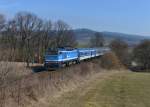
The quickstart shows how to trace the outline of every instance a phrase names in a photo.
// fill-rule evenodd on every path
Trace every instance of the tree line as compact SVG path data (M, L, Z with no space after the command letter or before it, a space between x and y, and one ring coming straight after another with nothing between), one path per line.
M6 18L3 14L0 14L0 61L5 61L3 60L12 61L18 61L27 62L27 66L30 62L36 61L39 62L43 60L44 55L46 51L49 47L53 48L67 46L75 47L77 46L77 42L73 31L71 27L65 22L61 20L59 20L55 22L53 22L49 19L50 20L45 20L32 13L28 12L18 12L14 17L10 19ZM120 39L116 39L111 41L108 45L118 58L122 64L128 67L132 66L132 62L137 62L135 63L145 69L150 69L150 40L144 40L140 43L135 46L131 48L129 48L128 44L124 41ZM90 40L89 47L101 47L105 46L105 40L102 33L97 32Z
M126 68L133 68L133 67L137 68L136 71L145 70L149 71L150 67L150 40L143 40L138 43L139 44L134 45L131 47L129 47L128 43L120 39L113 39L108 45L112 51L114 53L106 55L102 60L104 64L105 68L110 68L107 66L111 65L115 65L117 60L118 61ZM90 46L93 47L101 47L105 46L105 41L104 37L102 33L97 32L90 40ZM119 66L119 63L118 64Z
M7 58L9 59L7 60L22 61L31 62L35 56L39 57L41 57L37 59L43 58L43 55L48 47L53 47L51 48L66 46L72 46L72 47L76 46L77 43L73 32L71 28L68 24L61 20L55 21L57 22L53 22L49 19L50 20L44 20L32 13L28 12L18 12L14 17L8 20L7 20L5 16L1 14L0 17L0 48L1 52L0 54L5 54L1 56L7 55L6 54L13 53L14 57ZM6 58L1 59L1 60L5 59L6 61ZM36 56L35 54L36 52Z

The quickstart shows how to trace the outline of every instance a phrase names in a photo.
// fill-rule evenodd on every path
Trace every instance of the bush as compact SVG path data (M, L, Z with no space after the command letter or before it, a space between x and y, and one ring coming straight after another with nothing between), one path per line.
M137 64L139 66L145 69L149 70L150 68L150 53L149 55L150 51L150 40L145 40L143 41L138 45L134 48L133 53L133 59Z
M106 69L118 69L123 68L123 67L120 61L116 55L112 52L110 53L108 53L103 56L102 55L101 62L101 66Z
M115 39L117 40L113 40L110 44L110 47L111 49L116 55L119 59L122 64L127 67L129 67L130 63L130 60L129 55L130 57L128 50L129 50L128 45L125 41L119 39Z

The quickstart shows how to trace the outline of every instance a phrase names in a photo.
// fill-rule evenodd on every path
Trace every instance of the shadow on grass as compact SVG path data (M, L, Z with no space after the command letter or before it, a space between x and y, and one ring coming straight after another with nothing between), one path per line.
M31 66L31 68L33 72L33 73L46 72L50 72L58 70L56 69L47 69L42 65L37 65L35 66Z
M46 68L43 66L32 66L31 68L34 73L42 72L46 71Z
M148 70L143 67L137 66L139 67L130 67L129 69L134 72L143 73L150 73L150 69L148 69Z

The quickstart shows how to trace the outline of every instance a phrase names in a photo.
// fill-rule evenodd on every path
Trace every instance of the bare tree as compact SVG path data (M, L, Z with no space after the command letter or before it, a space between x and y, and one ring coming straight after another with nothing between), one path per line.
M139 66L147 70L149 70L150 68L150 53L149 55L150 51L150 40L145 40L143 41L138 45L134 48L133 53L133 59L138 65Z
M44 47L44 51L45 50L48 48L50 41L50 36L53 36L51 35L52 33L52 24L50 20L49 20L45 22L44 25L44 30L43 28L44 34L42 38Z
M5 24L5 20L6 22L4 15L0 14L0 31L4 28Z
M2 40L3 36L6 36L7 40L6 39L7 43L6 42L3 46L2 41L1 39L0 46L0 107L4 107L6 102L6 98L5 85L7 82L6 82L10 72L11 72L11 67L9 67L9 63L8 60L14 56L12 56L13 52L9 51L7 51L11 49L11 45L7 44L10 39L6 34L7 33L5 33L8 27L8 25L6 25L6 23L5 19L3 15L0 15L0 33L2 33L2 37L1 35L0 37ZM10 29L10 26L9 27Z
M36 32L35 37L33 40L34 42L33 46L34 44L34 49L33 49L36 54L36 62L38 59L38 62L41 62L40 59L42 60L45 52L49 46L51 41L52 28L52 24L50 20L46 21L43 21L43 19L40 27L39 25L39 30Z
M43 21L43 26L40 28L43 30L40 31L40 35L38 35L38 41L37 39L38 49L38 62L43 62L44 54L46 50L47 50L50 45L52 40L52 35L53 37L52 32L52 23L49 19L48 21Z
M15 16L16 26L17 24L17 29L19 33L19 35L18 35L20 39L20 46L21 52L22 54L20 55L25 56L23 60L27 62L27 66L29 66L30 58L31 51L30 46L30 41L34 36L36 32L38 32L42 25L41 23L42 23L41 19L40 19L35 15L31 13L25 12L20 12Z
M0 14L0 43L1 45L2 36L1 38L2 34L2 31L5 25L5 20L6 22L4 15Z
M129 58L128 45L125 41L118 39L113 40L110 44L110 47L112 50L117 56L123 65L124 64L125 66L129 66L130 62Z
M55 39L55 43L54 43L56 47L65 46L67 45L70 46L74 47L76 44L76 40L74 34L69 25L64 22L60 20L58 21L54 24L54 29L56 38Z
M105 43L102 33L96 32L98 33L95 33L93 37L91 37L90 43L91 47L100 47L104 46L104 41Z
M14 57L17 58L13 61L20 61L27 62L27 66L29 66L29 62L33 61L34 55L36 53L38 53L38 57L43 57L45 52L48 47L57 47L70 46L74 47L76 44L77 43L74 34L73 30L71 30L71 27L66 23L60 20L56 22L53 24L50 20L46 21L41 19L35 15L31 13L27 12L20 12L16 14L14 18L5 22L5 19L3 15L0 15L0 27L4 35L2 36L0 40L2 41L0 46L4 49L5 48L15 51L16 52L12 52L18 57ZM4 28L6 29L2 30Z
M8 21L6 26L5 29L5 38L7 35L9 46L10 44L11 49L15 49L14 50L16 49L17 41L16 34L17 36L17 29L16 22L13 20L9 21Z

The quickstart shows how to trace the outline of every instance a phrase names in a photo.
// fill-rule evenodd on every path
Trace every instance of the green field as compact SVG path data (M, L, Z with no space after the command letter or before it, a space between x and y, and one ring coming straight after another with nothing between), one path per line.
M51 102L50 107L150 107L150 73L139 73L125 72L123 73L116 73L107 77L103 79L100 77L94 80L90 83L87 85L73 91L72 92L68 92L62 95L60 99L59 97L56 101Z

